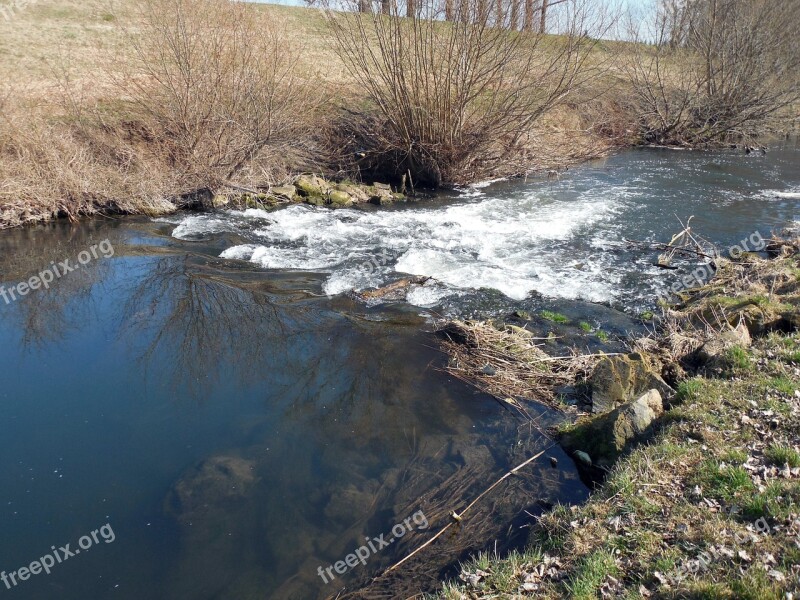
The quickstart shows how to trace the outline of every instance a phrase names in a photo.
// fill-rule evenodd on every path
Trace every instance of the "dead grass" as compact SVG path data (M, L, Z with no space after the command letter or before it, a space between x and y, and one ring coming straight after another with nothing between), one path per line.
M544 340L535 337L527 330L510 324L500 330L490 323L453 321L443 327L439 333L444 339L442 347L450 357L447 372L520 410L525 411L518 399L534 400L558 408L564 408L554 391L556 387L571 384L590 370L596 358L582 355L550 356L541 349L544 344L536 343Z

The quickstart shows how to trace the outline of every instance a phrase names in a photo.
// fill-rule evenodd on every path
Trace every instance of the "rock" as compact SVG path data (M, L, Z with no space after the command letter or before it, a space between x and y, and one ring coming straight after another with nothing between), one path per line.
M696 352L696 358L700 364L711 370L721 370L728 367L727 355L729 350L736 346L746 348L751 346L752 342L748 327L741 321L736 327L718 334L705 342Z
M360 300L366 302L373 302L378 300L385 301L391 301L404 300L407 294L410 289L423 285L431 278L429 277L418 276L416 277L404 278L382 287L371 290L366 290L353 293Z
M344 192L349 195L354 202L359 203L367 202L370 197L363 187L355 184L343 183L339 183L334 186L334 190Z
M295 199L296 193L296 188L292 185L288 185L286 186L279 186L271 188L271 194L279 199L287 200L291 201Z
M328 191L328 183L314 175L301 175L295 180L294 185L298 194L304 197L323 197Z
M323 512L325 517L337 523L350 525L369 513L374 501L379 486L375 481L371 480L366 483L365 489L360 489L352 484L343 489L335 489L332 493L329 501Z
M251 486L256 480L253 462L236 456L216 456L206 460L185 474L172 488L165 503L166 511L184 523L229 509L236 500L245 498Z
M642 354L632 353L625 356L606 357L597 364L589 379L589 383L591 387L592 413L597 414L605 413L613 409L620 404L631 401L647 389L657 389L665 398L670 398L675 392L660 376L647 361Z
M660 393L654 389L650 389L635 400L624 404L605 414L594 417L579 423L562 436L562 447L585 464L585 460L579 456L579 452L593 457L593 464L600 466L609 466L614 463L631 441L638 439L647 434L653 421L663 413L663 401Z
M394 194L392 193L390 185L375 183L372 187L367 189L367 193L369 194L369 202L378 205L387 205L392 203L396 199Z
M467 445L456 450L459 457L463 462L466 467L477 470L491 469L496 463L496 462L489 448L485 445L480 444L478 445Z
M330 192L328 197L332 206L337 207L347 207L351 206L354 202L350 195L346 192L338 190L334 190Z
M592 460L590 456L585 452L577 450L572 453L582 464L588 467L592 467Z

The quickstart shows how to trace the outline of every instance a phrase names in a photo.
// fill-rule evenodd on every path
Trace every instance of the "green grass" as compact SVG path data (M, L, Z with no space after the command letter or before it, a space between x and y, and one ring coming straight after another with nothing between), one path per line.
M800 467L800 453L787 445L780 444L776 444L769 447L765 452L765 456L769 462L775 465L780 466L788 465L791 468L795 468Z
M564 324L569 322L569 319L563 314L547 310L541 310L540 315L543 319L560 324Z
M768 385L773 389L782 393L792 395L799 386L791 379L784 375L780 376L774 377L769 380Z
M733 346L726 351L726 358L729 364L735 369L746 371L749 371L752 367L752 362L751 357L747 350L740 346Z
M703 388L703 382L699 379L690 379L679 383L676 392L676 400L683 402L696 400Z
M755 487L748 472L740 466L734 466L727 463L723 466L719 460L709 459L702 462L694 480L702 489L705 495L729 502L734 500L743 493L753 491Z
M595 335L599 340L604 342L608 341L609 337L607 333L602 330L598 330Z
M579 564L575 573L568 583L566 588L572 593L570 597L576 600L595 600L599 595L599 589L605 581L608 575L618 575L618 568L612 554L607 549L601 549L590 554Z
M592 330L592 325L585 321L581 321L579 324L580 329L586 333L590 333Z

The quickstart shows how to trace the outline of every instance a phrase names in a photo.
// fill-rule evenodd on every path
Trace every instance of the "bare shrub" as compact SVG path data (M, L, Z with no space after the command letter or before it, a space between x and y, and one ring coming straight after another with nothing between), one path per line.
M227 185L266 184L300 165L313 144L312 132L322 91L311 92L298 67L293 46L283 41L275 18L243 3L212 0L145 0L120 13L120 54L92 79L76 76L69 64L52 64L53 86L26 94L18 85L0 98L0 228L63 216L73 218L102 211L153 214L168 212L201 192Z
M800 98L800 87L797 72L800 62L797 40L800 33L800 16L797 3L792 0L694 0L680 4L670 0L659 13L652 29L637 36L640 43L627 70L634 92L642 140L651 143L687 146L715 145L736 137L748 138L762 133Z
M152 142L158 143L168 163L180 176L181 191L188 192L199 188L223 185L247 169L255 169L254 175L268 180L274 172L298 161L309 136L315 102L321 95L318 89L313 93L299 74L294 41L282 39L275 18L259 18L254 7L245 3L213 0L144 0L139 7L138 21L126 31L126 53L114 74L115 83L124 97L129 99L133 113L148 130L146 134Z
M459 3L456 18L444 23L444 12L435 4L416 3L411 17L404 18L406 8L396 3L386 6L388 14L327 12L331 24L338 53L370 101L370 105L347 121L353 149L362 158L360 168L396 177L410 171L415 181L435 186L478 179L508 161L510 174L521 172L515 158L535 122L564 99L578 82L593 78L604 70L603 61L589 60L596 42L587 32L601 30L609 24L592 13L588 1L570 0L557 15L559 36L511 32L504 27L504 6L493 2Z

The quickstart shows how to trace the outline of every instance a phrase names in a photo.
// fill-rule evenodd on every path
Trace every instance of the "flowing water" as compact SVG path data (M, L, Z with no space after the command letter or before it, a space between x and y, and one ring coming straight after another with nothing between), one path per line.
M532 403L533 426L439 369L446 363L431 332L433 315L489 315L517 308L558 310L574 321L587 319L620 336L639 327L635 318L678 275L652 267L653 255L626 248L626 240L666 241L690 215L696 231L724 247L800 219L800 150L789 142L764 156L639 150L578 168L553 181L501 182L457 190L428 201L393 207L337 211L297 205L276 211L183 215L162 219L109 219L15 230L0 233L0 281L6 290L38 273L94 247L107 250L48 285L0 306L0 528L0 570L16 574L16 585L0 583L0 592L22 598L217 599L322 598L365 580L410 551L447 523L447 511L473 498L511 467L542 449L548 450L519 480L485 502L496 514L481 513L486 549L508 528L556 501L578 502L588 494L569 459L540 432L560 416ZM347 292L386 283L410 273L434 278L403 301L366 306ZM413 516L405 535L326 585L319 572ZM481 546L465 526L423 559L434 567L422 584L428 586L448 563ZM46 572L22 578L19 569L69 543L76 553Z

